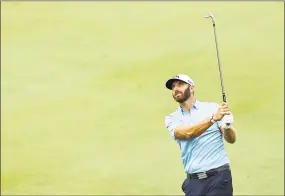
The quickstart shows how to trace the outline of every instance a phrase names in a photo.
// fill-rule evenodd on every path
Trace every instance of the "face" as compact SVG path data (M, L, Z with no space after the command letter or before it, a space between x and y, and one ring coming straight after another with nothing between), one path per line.
M192 90L190 85L182 81L177 80L172 83L172 95L175 100L179 103L182 103L189 99L191 95L191 92Z

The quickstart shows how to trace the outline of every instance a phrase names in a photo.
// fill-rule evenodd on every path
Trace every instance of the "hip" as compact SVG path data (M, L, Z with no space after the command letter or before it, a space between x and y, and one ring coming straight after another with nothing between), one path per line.
M184 163L184 167L185 173L193 173L204 172L209 170L214 169L226 164L230 164L230 161L227 155L222 156L224 157L216 157L216 159L205 159L189 161L188 163Z
M181 187L186 196L208 195L218 196L222 195L227 196L232 196L233 194L233 188L231 170L229 164L227 164L222 166L205 172L199 173L188 174Z

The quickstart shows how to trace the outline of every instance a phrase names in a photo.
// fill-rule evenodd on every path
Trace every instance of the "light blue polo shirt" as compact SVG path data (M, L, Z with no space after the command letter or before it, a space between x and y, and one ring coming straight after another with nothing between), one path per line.
M169 131L171 135L176 141L179 145L181 152L181 157L184 167L184 171L187 173L194 173L207 171L211 169L216 168L225 164L229 163L229 159L225 150L223 140L223 136L219 128L222 124L221 120L217 122L210 127L202 134L200 136L185 140L180 140L174 137L174 129L180 125L191 125L202 121L208 118L218 110L216 109L220 106L216 103L210 102L201 102L196 100L196 101L189 113L189 112L179 106L177 110L170 114L165 117L165 126Z

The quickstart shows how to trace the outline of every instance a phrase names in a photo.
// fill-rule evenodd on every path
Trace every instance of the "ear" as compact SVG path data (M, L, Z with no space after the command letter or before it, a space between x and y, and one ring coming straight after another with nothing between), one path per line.
M190 92L193 93L194 91L195 86L192 86L191 84L190 88Z

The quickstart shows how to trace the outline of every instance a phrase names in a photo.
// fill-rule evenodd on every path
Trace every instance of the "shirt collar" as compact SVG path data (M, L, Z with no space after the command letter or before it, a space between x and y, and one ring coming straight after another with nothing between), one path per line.
M195 101L195 102L191 109L193 109L193 108L198 110L200 107L200 101L196 100ZM189 112L185 110L185 109L180 106L179 107L179 108L182 114L186 114L189 113Z

